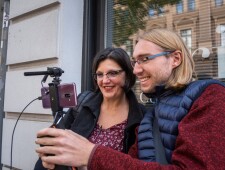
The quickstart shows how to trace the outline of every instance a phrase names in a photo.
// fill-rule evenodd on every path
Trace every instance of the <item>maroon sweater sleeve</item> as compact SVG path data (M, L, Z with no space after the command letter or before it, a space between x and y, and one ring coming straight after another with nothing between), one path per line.
M138 170L138 169L145 170L159 169L163 170L190 169L214 169L218 170L221 169L225 169L225 98L225 89L219 85L210 85L199 98L195 101L187 115L180 123L178 128L179 130L179 134L177 137L175 149L172 156L172 164L168 165L161 165L157 163L147 163L131 157L130 155L124 154L103 146L98 146L95 151L89 163L88 167L92 170Z

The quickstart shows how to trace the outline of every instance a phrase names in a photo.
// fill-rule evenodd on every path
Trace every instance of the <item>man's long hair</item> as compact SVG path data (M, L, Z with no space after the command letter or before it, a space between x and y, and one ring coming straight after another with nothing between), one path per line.
M167 29L163 29L161 28L159 29L154 29L147 31L140 35L139 34L139 39L143 39L151 42L159 46L166 51L173 51L177 50L181 52L181 54L182 60L180 65L174 69L169 79L166 83L166 88L170 88L177 89L175 90L181 89L191 82L196 77L194 69L194 61L187 47L184 43L182 39L178 34L173 31Z

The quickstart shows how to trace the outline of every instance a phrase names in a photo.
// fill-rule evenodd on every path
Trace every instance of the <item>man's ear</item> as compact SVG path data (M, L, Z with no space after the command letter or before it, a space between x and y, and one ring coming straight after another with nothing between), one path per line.
M171 54L170 55L170 56L172 60L172 67L175 68L179 66L181 64L182 60L181 51L178 50L176 51Z

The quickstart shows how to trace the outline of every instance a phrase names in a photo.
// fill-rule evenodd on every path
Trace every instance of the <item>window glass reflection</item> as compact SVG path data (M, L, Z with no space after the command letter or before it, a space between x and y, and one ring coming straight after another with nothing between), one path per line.
M205 1L197 0L188 0L182 1L178 0L172 4L169 4L169 1L159 1L166 3L165 5L154 4L150 4L148 0L137 1L125 0L107 0L107 12L106 39L106 46L110 46L121 47L127 51L130 56L132 56L133 50L137 41L137 35L145 30L156 28L168 28L174 30L179 33L189 49L192 53L195 52L194 56L196 72L197 72L199 79L213 78L220 79L225 82L225 60L225 25L224 21L225 15L225 5L222 0L216 0L211 3L205 3ZM204 57L203 50L197 50L205 48L207 52L207 57ZM211 18L221 18L216 20L210 19ZM214 5L221 6L217 9ZM199 12L192 12L197 11Z

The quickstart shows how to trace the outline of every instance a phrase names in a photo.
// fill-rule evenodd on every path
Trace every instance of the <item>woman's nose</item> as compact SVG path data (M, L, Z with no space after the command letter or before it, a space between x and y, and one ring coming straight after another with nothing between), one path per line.
M103 82L109 82L110 81L110 77L109 79L107 75L104 75L102 79Z

